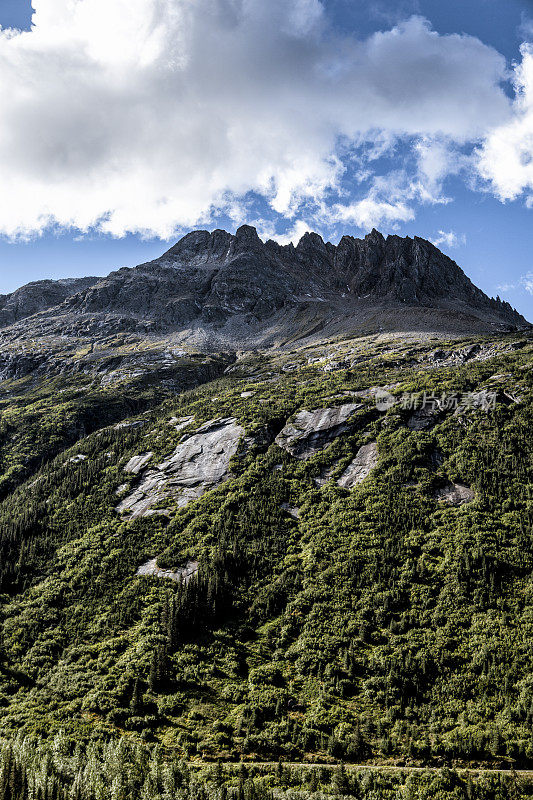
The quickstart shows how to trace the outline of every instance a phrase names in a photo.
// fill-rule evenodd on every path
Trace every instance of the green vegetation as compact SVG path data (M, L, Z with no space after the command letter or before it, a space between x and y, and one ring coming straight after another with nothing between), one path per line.
M86 750L71 744L61 732L48 744L21 737L0 747L0 796L9 800L19 797L88 800L100 798L121 798L129 800L139 797L155 800L292 800L396 800L400 798L408 800L503 800L507 798L527 798L533 796L533 776L498 772L459 771L446 768L429 770L352 768L342 763L335 766L276 764L223 764L219 761L209 766L195 765L168 757L158 745L148 754L146 749L125 739L107 744L91 743Z
M377 345L358 340L270 356L247 356L223 377L172 397L155 385L96 390L71 377L39 389L22 383L1 401L0 603L0 736L5 738L0 763L0 798L242 798L349 796L361 798L488 798L533 796L533 782L511 771L533 769L533 612L532 471L533 387L530 342L508 337L482 344L488 357L457 363L428 359L429 345ZM232 478L183 508L161 502L170 513L131 520L117 513L117 489L140 482L123 468L132 456L151 451L154 465L170 455L182 436L168 420L193 415L192 432L208 419L233 416L245 427L247 438L232 461ZM277 433L297 411L354 402L364 403L359 423L307 460L298 460L273 443ZM423 431L408 426L412 411L395 404L386 414L378 412L368 388L385 386L396 395L497 391L496 407L488 411L473 407L439 413ZM336 482L363 444L376 441L380 462L361 484L349 492ZM176 569L192 560L199 562L199 574L188 583L135 575L140 565L155 557L160 568ZM437 491L451 481L474 490L474 501L456 506L437 500ZM350 765L429 766L425 772L375 772ZM451 354L472 343L438 344ZM115 427L137 413L141 426ZM338 367L324 372L326 350ZM507 769L509 774L482 773L487 769Z
M37 378L33 375L2 381L0 394L0 498L3 498L44 463L92 432L158 405L168 396L175 393L176 387L185 390L218 374L227 363L222 359L203 359L199 363L192 357L181 360L177 368L164 370L155 368L146 374L131 372L131 376L117 373L116 380L105 383L99 375L91 374L87 367L75 376L63 374Z

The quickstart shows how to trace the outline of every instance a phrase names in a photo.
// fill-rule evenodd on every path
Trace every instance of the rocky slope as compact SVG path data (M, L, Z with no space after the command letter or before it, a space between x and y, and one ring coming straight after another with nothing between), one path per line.
M44 310L58 306L71 296L85 291L99 280L95 276L77 279L43 280L30 283L7 295L0 295L0 327L5 327Z
M434 331L460 335L513 330L529 326L525 319L507 303L491 299L475 287L459 267L432 244L420 238L383 237L376 229L363 239L344 236L336 247L316 234L305 234L296 247L261 241L253 227L243 226L233 235L221 230L191 232L157 260L132 268L122 268L101 280L32 284L5 299L0 319L0 325L11 325L2 338L7 342L37 335L98 337L124 332L171 335L182 342L208 350L284 345L290 341L349 332L365 334L380 331ZM11 324L33 313L32 319Z

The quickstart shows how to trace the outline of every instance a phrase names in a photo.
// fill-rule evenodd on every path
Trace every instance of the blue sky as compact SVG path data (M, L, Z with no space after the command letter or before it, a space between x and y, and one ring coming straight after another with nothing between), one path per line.
M0 207L0 292L7 292L30 280L104 273L156 257L179 236L194 227L235 229L242 221L257 225L262 235L289 239L310 228L335 241L343 232L361 236L374 224L383 232L422 236L437 242L487 294L502 296L533 320L533 200L533 186L528 149L532 140L533 68L521 45L533 39L533 2L507 0L355 2L348 0L273 0L269 5L252 0L246 20L238 0L201 0L203 19L159 19L154 27L154 0L130 0L126 25L123 0L83 0L87 16L74 19L65 0L36 0L36 27L23 38L9 34L0 39L0 92L4 79L15 99L0 115L0 166L7 175ZM26 0L0 0L0 26L30 30L31 10ZM522 81L521 100L513 88Z

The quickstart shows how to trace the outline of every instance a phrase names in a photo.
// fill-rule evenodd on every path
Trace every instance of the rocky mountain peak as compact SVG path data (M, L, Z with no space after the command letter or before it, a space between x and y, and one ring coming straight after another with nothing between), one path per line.
M385 238L383 234L375 228L373 228L370 233L365 235L365 240L370 241L385 242ZM407 240L410 237L406 237Z
M100 280L89 278L83 283L53 282L53 287L25 287L18 292L34 301L26 300L25 311L13 313L14 296L0 299L0 318L5 326L40 311L41 319L32 318L32 324L47 330L94 330L96 334L117 330L170 332L213 348L258 346L313 335L339 335L346 331L391 330L439 330L463 334L528 327L528 323L506 303L488 297L470 281L458 265L427 240L417 237L384 236L375 228L363 238L343 236L338 245L324 241L318 233L307 232L295 246L262 241L254 227L243 224L234 235L223 230L197 230L186 235L159 258L138 267L121 269Z
M326 250L326 245L323 239L319 234L312 232L306 232L299 241L296 248L298 250L312 251L317 250L322 251Z
M262 242L259 237L255 227L248 225L242 225L237 230L235 236L236 241L240 245L261 246Z
M228 233L222 230L216 230L211 233L205 230L197 230L186 235L164 254L158 261L162 262L167 261L177 260L184 263L188 263L196 261L200 262L204 262L214 257L220 257L227 252L234 238Z

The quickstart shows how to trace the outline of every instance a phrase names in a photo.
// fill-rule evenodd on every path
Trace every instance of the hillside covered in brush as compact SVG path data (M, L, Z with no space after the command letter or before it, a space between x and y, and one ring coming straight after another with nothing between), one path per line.
M459 770L533 769L533 557L531 531L532 340L527 332L464 340L376 336L297 344L291 349L213 356L191 351L174 356L118 338L112 346L125 357L103 371L36 372L5 378L1 393L0 456L2 471L0 514L0 738L4 738L2 798L14 800L19 784L73 798L128 797L270 797L270 792L378 797L410 796L414 797L509 797L507 779L489 771L467 779ZM423 766L437 771L420 774L364 773L360 765ZM197 766L219 761L244 767L211 767L200 780ZM524 777L517 792L533 792Z

